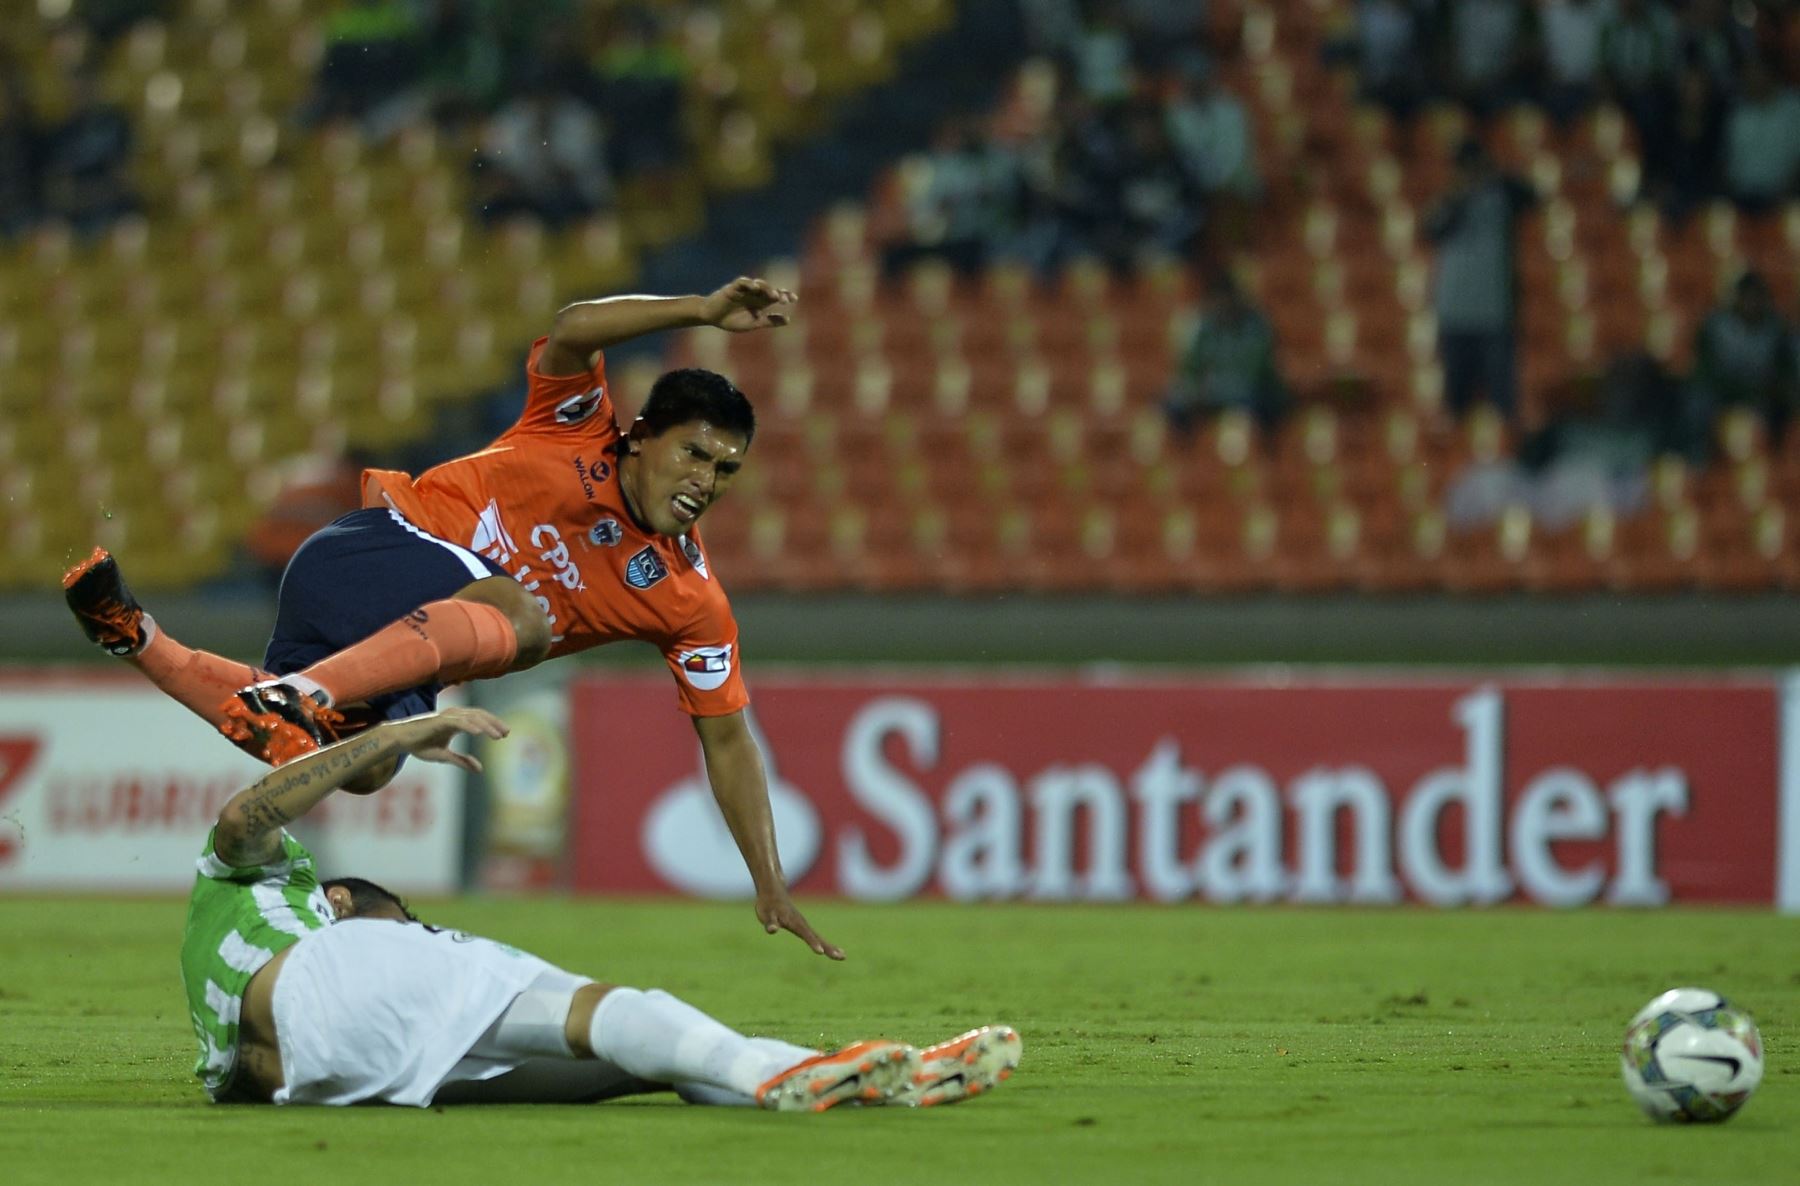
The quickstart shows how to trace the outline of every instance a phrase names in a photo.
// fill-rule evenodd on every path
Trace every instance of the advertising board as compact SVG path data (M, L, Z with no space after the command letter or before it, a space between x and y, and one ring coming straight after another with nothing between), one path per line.
M1236 902L1494 904L1653 906L1678 902L1795 903L1793 812L1781 813L1782 784L1800 781L1800 761L1781 740L1800 715L1783 707L1783 683L1772 677L1549 679L1384 678L896 677L883 679L769 678L754 685L753 719L767 760L782 863L797 890L884 901L925 894L957 899L1132 900ZM663 680L594 676L573 684L571 718L577 769L572 864L578 890L740 896L750 884L709 792L690 724L668 708Z

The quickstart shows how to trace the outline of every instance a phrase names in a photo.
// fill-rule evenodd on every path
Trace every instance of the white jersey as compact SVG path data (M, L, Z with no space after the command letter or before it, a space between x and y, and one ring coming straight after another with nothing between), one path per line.
M470 1057L470 1051L524 988L546 974L585 984L537 957L487 939L415 923L350 918L300 940L282 966L273 994L273 1013L285 1084L273 1097L277 1104L349 1104L372 1101L424 1107L448 1083L492 1078L514 1069L525 1060Z

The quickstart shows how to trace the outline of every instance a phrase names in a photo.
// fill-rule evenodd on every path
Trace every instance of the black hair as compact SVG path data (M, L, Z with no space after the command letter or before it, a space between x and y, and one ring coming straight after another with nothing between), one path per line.
M406 919L413 922L420 921L400 897L384 887L365 879L353 877L341 877L321 882L321 889L343 888L349 892L354 916L363 916L384 905L390 905L399 909Z
M671 428L694 421L704 421L715 428L743 435L747 446L755 434L755 415L749 400L730 380L715 372L700 368L683 368L664 373L653 385L639 416L648 435L657 436Z

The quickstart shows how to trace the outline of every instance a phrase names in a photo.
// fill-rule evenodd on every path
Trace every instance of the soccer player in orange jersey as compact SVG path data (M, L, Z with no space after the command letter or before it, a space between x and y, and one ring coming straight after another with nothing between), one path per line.
M100 549L64 577L66 598L91 641L130 661L161 687L257 757L277 765L372 723L430 712L442 685L497 675L624 638L649 641L662 650L699 737L714 794L754 880L757 916L769 933L787 928L820 954L841 960L843 952L817 935L789 898L777 857L763 762L746 722L736 623L695 524L742 468L756 428L751 404L725 377L700 369L675 370L658 379L629 434L616 427L601 351L614 344L659 330L706 325L737 333L777 328L790 320L797 297L760 279L740 278L704 297L624 296L569 305L528 355L526 405L517 422L488 447L420 474L373 470L364 474L364 506L314 534L295 554L282 580L276 622L261 670L184 646L157 627L124 585L115 559ZM399 761L389 760L347 788L365 793L391 780Z

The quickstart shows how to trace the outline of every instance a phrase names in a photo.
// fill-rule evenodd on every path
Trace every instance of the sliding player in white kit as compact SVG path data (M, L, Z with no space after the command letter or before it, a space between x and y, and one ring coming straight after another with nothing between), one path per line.
M1008 1026L983 1027L923 1050L878 1038L826 1053L770 1039L745 1037L667 993L601 984L494 941L420 924L394 895L361 878L319 882L310 853L283 828L360 775L403 753L478 770L476 760L449 748L459 733L499 739L508 732L499 718L478 709L456 708L379 725L278 768L225 804L199 858L182 947L182 973L201 1056L194 1071L214 1099L343 1105L374 1101L406 1105L473 1101L568 1102L671 1089L690 1102L755 1105L778 1111L820 1111L845 1102L928 1106L980 1095L1010 1075L1019 1060L1020 1039Z

